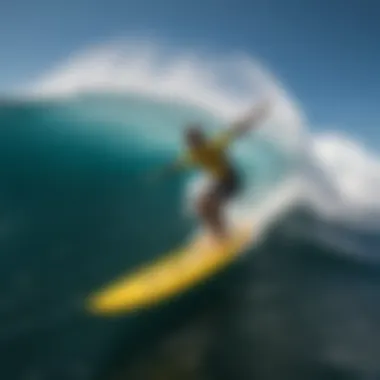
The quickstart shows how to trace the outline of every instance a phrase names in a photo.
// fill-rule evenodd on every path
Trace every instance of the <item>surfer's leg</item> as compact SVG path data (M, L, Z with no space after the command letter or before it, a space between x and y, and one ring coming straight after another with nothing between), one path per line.
M211 229L214 234L219 237L224 237L226 232L224 226L222 215L222 200L215 192L212 188L208 193L204 194L199 200L198 205L198 210L201 217L204 221Z
M225 221L223 215L224 208L227 201L235 194L238 189L238 182L235 175L231 175L216 183L207 193L200 198L198 207L202 218L210 227L215 235L221 238L225 238L227 234L227 230Z

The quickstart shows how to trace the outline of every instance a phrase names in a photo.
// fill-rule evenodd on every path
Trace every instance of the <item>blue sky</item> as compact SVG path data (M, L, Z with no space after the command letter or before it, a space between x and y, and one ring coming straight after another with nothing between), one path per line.
M356 136L380 146L380 112L378 108L380 101L380 51L379 47L380 25L380 4L375 0L191 0L58 0L13 0L2 3L0 15L0 89L3 90L32 78L66 57L70 52L77 51L91 44L105 42L119 36L140 33L155 35L179 46L199 47L220 52L243 50L256 57L268 65L302 103L312 124L337 127L348 130Z

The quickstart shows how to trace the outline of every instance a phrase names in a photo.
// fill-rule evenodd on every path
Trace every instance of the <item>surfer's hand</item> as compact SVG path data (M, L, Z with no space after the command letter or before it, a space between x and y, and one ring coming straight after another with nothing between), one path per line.
M156 171L152 173L147 177L147 181L152 184L155 183L159 182L160 180L164 179L170 175L173 171L172 167L170 166L157 171Z
M158 171L153 173L152 175L148 176L148 181L152 183L154 182L158 182L160 180L170 176L178 172L182 169L183 165L183 163L180 159L179 161L175 161L166 167Z
M254 105L246 118L247 122L252 124L257 125L264 117L268 115L270 109L273 105L273 101L269 95L268 95L259 103Z
M163 177L162 172L153 172L155 173L150 173L149 175L145 177L147 183L152 185L153 184L157 183Z

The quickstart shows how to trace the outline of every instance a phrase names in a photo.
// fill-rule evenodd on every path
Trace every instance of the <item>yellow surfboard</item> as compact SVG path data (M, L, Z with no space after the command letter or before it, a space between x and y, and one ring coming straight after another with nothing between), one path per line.
M246 223L240 223L233 230L230 238L222 242L218 241L205 232L201 233L185 246L138 270L118 279L103 289L90 295L87 301L87 310L93 314L102 315L114 315L133 311L155 305L187 290L215 274L233 261L244 249L248 247L253 237L252 226Z

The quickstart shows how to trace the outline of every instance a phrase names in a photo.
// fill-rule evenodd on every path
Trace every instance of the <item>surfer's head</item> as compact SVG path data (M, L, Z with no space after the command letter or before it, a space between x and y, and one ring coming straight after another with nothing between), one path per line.
M185 138L187 143L190 147L195 148L201 146L205 143L206 139L206 137L203 131L201 126L198 124L192 124L187 127L185 134Z

